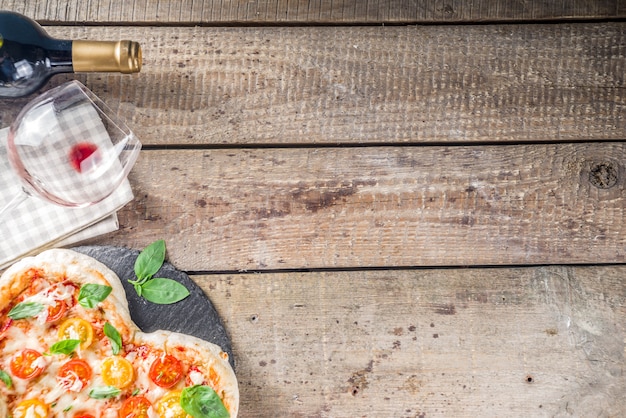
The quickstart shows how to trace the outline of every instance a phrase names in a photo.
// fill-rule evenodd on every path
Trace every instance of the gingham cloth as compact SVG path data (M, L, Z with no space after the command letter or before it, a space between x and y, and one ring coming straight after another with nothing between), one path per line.
M118 226L115 212L134 198L127 179L113 194L97 204L84 208L67 208L50 203L32 195L0 220L0 271L21 257L36 253L46 248L64 246L116 230ZM17 193L21 193L21 183L9 164L6 148L6 140L8 128L0 130L0 208L4 207Z
M54 102L48 102L34 108L23 117L18 129L16 141L29 146L23 147L20 151L20 158L25 167L37 167L37 182L46 185L46 190L62 201L81 204L87 201L98 201L110 193L123 171L116 154L117 149L122 150L125 144L123 141L114 147L103 121L91 102L73 104L62 112L58 111ZM96 146L98 151L81 161L81 174L71 164L57 163L68 159L68 144L74 143L74 138L81 138ZM32 126L46 126L45 138L41 138L40 133L30 134ZM94 170L90 165L102 160L109 164L99 164ZM51 163L41 165L42 156ZM107 160L106 155L115 155Z

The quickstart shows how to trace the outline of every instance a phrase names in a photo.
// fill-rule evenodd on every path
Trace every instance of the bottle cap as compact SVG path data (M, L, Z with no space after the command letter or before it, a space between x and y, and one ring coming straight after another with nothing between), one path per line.
M141 71L142 63L142 54L140 45L136 42L127 40L116 41L92 41L74 40L72 46L72 58L73 70L76 72L110 72L133 73Z

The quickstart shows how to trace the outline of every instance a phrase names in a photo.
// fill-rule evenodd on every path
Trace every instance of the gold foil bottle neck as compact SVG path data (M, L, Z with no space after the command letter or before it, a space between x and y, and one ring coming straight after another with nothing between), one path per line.
M125 40L115 42L113 41L89 41L75 40L72 45L72 63L74 72L110 72L133 73L141 71L142 63L142 55L140 45L136 42Z

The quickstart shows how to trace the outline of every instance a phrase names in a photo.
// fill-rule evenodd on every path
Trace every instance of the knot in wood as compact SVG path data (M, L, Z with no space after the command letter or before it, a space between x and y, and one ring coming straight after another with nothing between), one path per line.
M618 173L618 168L615 163L611 162L601 162L599 163L594 163L591 167L589 177L591 184L599 188L603 189L607 189L613 187L617 183L619 174Z

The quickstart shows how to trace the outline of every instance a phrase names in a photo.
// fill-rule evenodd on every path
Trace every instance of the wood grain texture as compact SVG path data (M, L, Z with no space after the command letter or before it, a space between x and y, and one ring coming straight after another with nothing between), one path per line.
M131 76L94 74L80 77L83 82L129 120L144 143L153 145L196 144L299 144L476 142L618 140L626 138L626 88L626 24L622 23L601 24L348 28L50 28L53 35L77 38L115 39L128 38L139 40L144 46L145 66L140 74ZM22 102L2 101L0 108L5 125ZM55 83L66 79L57 77Z
M397 271L206 276L193 276L215 303L232 338L241 393L241 417L384 417L621 416L626 409L624 364L626 329L625 267L585 268L550 267L540 268Z
M626 342L625 186L626 32L626 1L474 0L308 0L88 0L0 1L0 8L22 12L43 22L54 37L81 39L134 39L143 44L145 63L142 73L131 76L97 74L57 76L46 88L77 77L128 120L146 146L130 177L136 198L119 213L121 230L87 243L142 248L158 238L167 240L169 262L188 272L210 297L231 336L241 391L241 417L328 417L623 416L626 410L624 361ZM7 126L28 99L0 101L0 125ZM511 265L616 263L609 267L506 267ZM413 24L499 22L504 24L410 26Z
M165 236L173 263L183 270L235 271L249 269L387 267L396 266L487 265L551 263L619 263L625 260L624 164L621 157L626 151L626 143L580 143L576 144L452 147L369 147L363 148L190 150L144 151L130 177L137 198L120 213L121 230L95 242L142 247Z
M121 22L149 24L174 23L184 24L199 23L218 25L223 24L344 24L466 22L538 20L547 19L584 19L617 18L626 16L626 4L625 0L565 1L536 0L524 1L490 0L473 1L469 0L425 1L397 0L260 0L256 1L222 0L163 0L159 1L143 0L113 1L109 0L69 1L47 0L41 1L0 0L0 9L14 10L47 22Z

